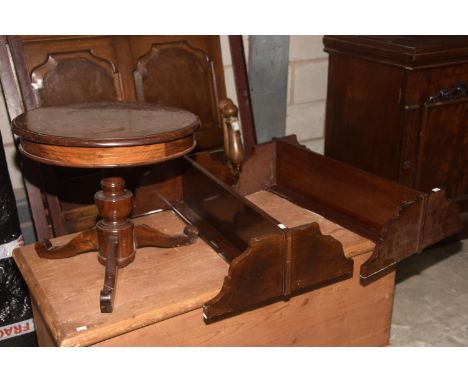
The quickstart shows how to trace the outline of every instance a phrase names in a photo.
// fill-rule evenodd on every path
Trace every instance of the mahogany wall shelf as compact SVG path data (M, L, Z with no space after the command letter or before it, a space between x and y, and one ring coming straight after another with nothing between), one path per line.
M200 237L220 254L229 265L229 271L219 294L204 304L204 318L209 321L231 314L240 312L319 284L339 278L351 277L353 262L345 257L341 243L330 236L321 234L318 222L292 228L288 228L259 208L217 177L188 157L184 157L180 160L160 166L173 167L167 173L178 174L171 188L162 186L159 190L153 190L161 202L160 208L170 207L186 220L198 228Z
M253 155L245 164L237 188L239 193L243 195L263 189L272 191L300 206L315 212L336 223L376 243L373 255L361 268L361 277L365 279L379 273L411 255L459 231L462 227L456 204L447 199L443 190L436 189L429 193L417 191L358 169L346 164L313 152L298 144L296 136L290 136L257 146Z
M360 268L361 278L369 282L383 274L401 260L458 231L461 225L456 205L446 198L443 191L436 191L429 194L413 190L312 152L297 143L295 137L291 136L256 146L250 158L245 163L235 188L223 182L221 178L187 156L166 165L165 172L173 176L170 188L163 182L151 190L160 201L160 208L171 208L186 220L197 227L201 237L229 263L229 271L218 294L204 304L204 319L210 321L237 313L314 288L352 276L353 261L344 256L342 244L331 236L322 234L319 225L315 222L289 229L245 197L262 190L272 192L337 224L376 243L373 254ZM204 161L212 171L217 168Z

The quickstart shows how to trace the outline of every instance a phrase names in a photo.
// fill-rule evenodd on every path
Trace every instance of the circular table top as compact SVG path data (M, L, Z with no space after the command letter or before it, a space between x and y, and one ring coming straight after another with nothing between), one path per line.
M63 106L45 107L32 110L20 115L12 122L13 132L28 141L50 145L82 147L112 147L146 145L171 141L192 135L200 123L199 118L188 111L145 103L106 102L107 103L86 103Z
M194 132L201 122L197 116L187 111L145 103L105 102L107 103L87 103L34 109L19 116L12 122L13 132L21 137L20 151L29 158L47 164L70 167L107 167L136 166L161 162L182 156L193 150L196 144Z

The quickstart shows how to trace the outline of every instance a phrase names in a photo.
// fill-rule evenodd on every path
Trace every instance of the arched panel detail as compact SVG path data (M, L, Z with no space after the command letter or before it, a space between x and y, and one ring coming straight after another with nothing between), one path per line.
M122 85L120 76L112 62L97 56L90 50L48 54L46 61L32 70L31 75L31 83L38 106L60 105L81 102L118 101L122 100Z
M202 121L201 130L206 130L221 126L220 116L217 108L218 98L213 63L209 56L202 50L195 48L186 41L164 43L153 43L149 51L138 59L134 75L137 98L140 101L150 102L183 108L197 114Z

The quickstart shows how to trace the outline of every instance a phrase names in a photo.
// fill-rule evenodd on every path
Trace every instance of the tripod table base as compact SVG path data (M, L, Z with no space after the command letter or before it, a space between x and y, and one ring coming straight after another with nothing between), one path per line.
M65 245L55 247L47 240L36 243L35 248L39 257L50 259L61 259L71 257L86 252L98 250L98 261L105 266L104 286L100 293L100 308L102 313L111 313L113 309L113 302L118 269L126 266L134 260L136 249L144 247L159 247L168 248L191 244L199 237L197 227L189 225L185 227L183 234L172 236L167 235L162 232L147 225L134 226L132 221L128 217L132 208L132 193L125 189L125 180L120 177L106 177L101 181L102 191L96 192L95 199L100 215L104 218L97 223L95 228L80 233Z

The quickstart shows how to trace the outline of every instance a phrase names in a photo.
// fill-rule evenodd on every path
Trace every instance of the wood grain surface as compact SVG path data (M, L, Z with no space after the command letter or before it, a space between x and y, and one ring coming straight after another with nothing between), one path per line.
M12 119L24 111L40 107L66 105L85 102L144 101L188 110L200 117L202 126L194 133L198 150L218 148L222 145L221 120L217 105L218 101L226 97L223 66L219 36L196 35L116 36L39 36L5 36L0 39L0 74L9 114ZM90 187L82 188L83 184L92 185L97 173L86 169L68 169L45 166L28 159L24 161L23 174L38 238L42 239L79 231L91 227L95 216L90 215L88 219L74 219L74 209L88 206L91 202L96 188ZM147 72L144 82L155 86L146 87L143 97L137 98L135 76L137 67L148 54L163 49L164 55L155 56L143 66ZM152 202L137 200L137 206L140 211ZM80 185L79 192L71 185L76 182ZM6 46L7 40L10 49L9 53ZM68 219L61 218L68 213ZM150 207L143 212L152 211Z
M39 338L40 343L47 344L51 337L58 346L139 346L246 346L387 345L393 298L394 272L390 272L373 283L363 286L359 279L359 268L372 252L374 244L317 215L266 191L261 191L247 197L255 204L290 228L315 221L320 224L321 230L342 242L346 256L354 259L353 277L294 297L207 325L202 321L202 304L217 294L229 267L202 239L191 246L167 249L159 248L140 249L134 263L121 270L114 311L111 315L100 315L97 296L101 286L104 269L97 261L95 252L73 258L53 261L38 258L31 245L16 250L14 256L29 287L36 306L35 320L41 320ZM167 211L137 219L135 223L147 223L171 235L179 232L185 225L172 212ZM68 241L70 235L52 241L57 244Z
M151 324L200 307L207 300L215 296L221 287L229 265L201 240L197 240L193 245L175 248L142 248L131 265L120 270L113 314L101 314L99 308L99 292L102 287L104 268L97 260L97 252L92 252L71 258L58 260L49 260L38 258L33 246L27 246L16 252L15 259L29 287L31 294L49 327L56 343L60 346L86 346L140 327ZM156 227L165 233L173 235L181 232L186 225L169 210L161 213L137 219L136 223L143 223ZM69 235L51 240L54 245L65 244L73 235Z
M196 147L194 132L200 123L198 117L191 113L183 110L142 103L102 102L104 103L88 103L35 109L22 114L12 122L14 133L21 137L20 151L30 159L51 165L86 168L128 166L136 166L156 163L182 156Z
M360 269L362 279L370 278L412 255L422 251L427 243L436 243L458 232L462 228L455 203L439 194L437 205L444 209L440 216L433 218L434 214L428 214L428 200L434 197L437 190L426 193L412 189L328 157L313 152L298 143L296 136L292 135L256 146L251 156L243 165L244 170L240 175L237 188L242 195L261 190L269 190L301 207L311 210L344 227L376 243L373 257ZM423 239L424 226L433 226L434 229L426 230L433 235Z
M325 51L330 52L345 52L350 55L354 55L368 59L373 59L383 63L406 68L426 68L443 64L447 65L455 62L465 61L468 54L468 40L467 36L430 36L418 35L414 36L408 35L403 36L399 35L393 36L389 35L381 36L360 35L362 36L324 36Z
M325 36L323 40L325 49L329 54L329 66L325 138L325 155L424 192L429 192L434 188L445 189L448 197L457 203L465 226L463 236L468 235L468 146L467 133L468 91L468 36Z
M13 120L13 132L26 140L49 145L85 147L113 147L143 145L163 143L192 135L200 123L199 118L188 111L145 103L104 102L86 103L63 106L45 107L32 110L22 114Z
M353 278L296 296L287 301L282 301L208 325L204 324L201 315L201 309L197 309L171 319L130 332L123 336L112 338L95 345L98 346L385 346L389 344L390 328L393 302L394 272L388 274L371 284L364 286L359 283L359 267L369 257L365 254L355 259Z
M193 135L165 143L158 143L138 146L122 147L110 147L106 148L98 147L75 147L43 144L33 142L26 140L22 140L19 149L22 154L35 161L52 165L82 168L123 167L138 166L167 161L184 155L192 151L195 147L196 143Z
M339 225L334 223L315 213L297 206L291 202L272 193L267 191L259 191L245 197L261 208L271 216L289 228L298 226L313 222L317 222L323 235L330 235L336 238L342 243L345 255L348 258L367 253L373 251L375 244L371 241L348 230Z

